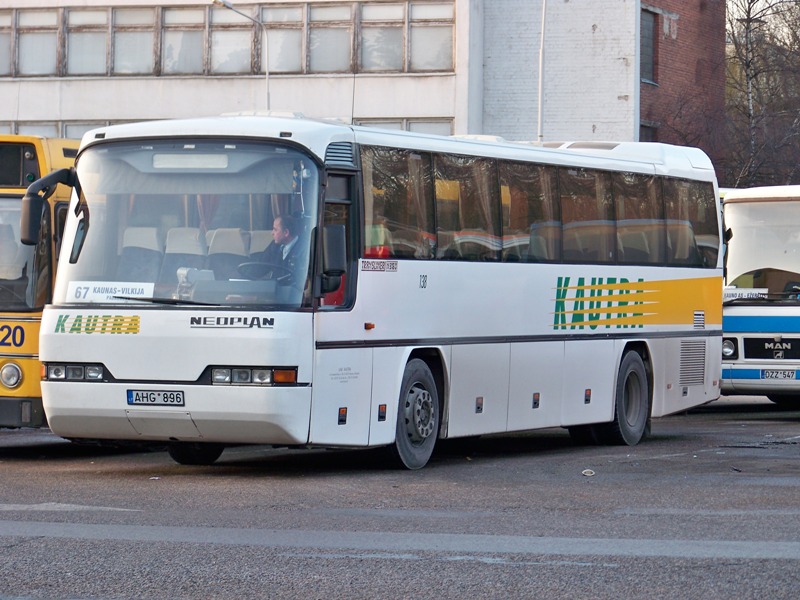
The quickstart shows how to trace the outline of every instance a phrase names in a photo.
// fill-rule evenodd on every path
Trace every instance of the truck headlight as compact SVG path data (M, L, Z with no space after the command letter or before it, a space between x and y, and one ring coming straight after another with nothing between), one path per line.
M724 339L722 345L722 357L726 359L731 359L736 357L737 351L735 340L729 339Z
M15 363L9 362L0 367L0 381L6 388L13 389L19 386L22 381L22 369Z

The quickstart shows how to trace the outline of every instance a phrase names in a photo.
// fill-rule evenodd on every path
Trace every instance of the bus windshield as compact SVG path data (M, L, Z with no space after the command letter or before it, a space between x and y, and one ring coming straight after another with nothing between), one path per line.
M728 246L726 262L727 274L727 285L739 288L755 288L763 290L770 296L795 297L800 293L800 230L796 227L800 219L800 204L793 202L732 202L724 205L725 225L732 235L731 242Z
M319 169L309 156L286 145L272 142L243 142L239 140L173 139L141 142L105 143L87 148L76 163L80 191L70 208L77 218L70 218L64 235L59 276L54 295L55 303L141 303L300 307L310 304L309 270L319 191Z
M19 241L20 197L0 197L0 311L11 310L27 310L45 304L42 295L46 296L49 288L49 269L45 268L47 276L41 283L41 293L37 293L36 284L38 280L34 275L36 271L34 260L36 255L35 246L23 246Z

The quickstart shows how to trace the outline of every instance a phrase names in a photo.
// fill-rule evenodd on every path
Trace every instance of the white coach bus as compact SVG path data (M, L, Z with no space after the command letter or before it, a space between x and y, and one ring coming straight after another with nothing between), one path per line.
M725 196L723 210L727 237L726 278L723 314L723 368L722 391L726 394L766 395L772 402L790 407L800 406L800 383L798 375L800 368L800 185L788 185L731 190Z
M75 187L65 231L53 304L45 310L41 332L44 404L52 430L64 438L159 441L180 464L209 464L218 458L226 445L251 444L313 447L389 447L389 457L409 469L427 464L437 440L561 426L586 441L636 444L647 433L650 419L712 401L719 396L722 274L718 259L700 252L697 239L720 237L718 192L711 162L700 150L655 144L588 144L551 148L494 140L423 135L273 115L241 116L121 125L95 130L84 136L75 169L57 176ZM290 228L294 263L277 265L269 245L274 224L282 241ZM37 236L37 193L48 181L30 186L23 226L29 242Z

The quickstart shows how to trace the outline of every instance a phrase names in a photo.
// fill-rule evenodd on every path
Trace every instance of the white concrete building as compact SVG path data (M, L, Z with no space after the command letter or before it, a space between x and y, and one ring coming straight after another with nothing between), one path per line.
M268 108L422 131L500 135L507 138L536 140L540 133L539 102L542 98L541 139L637 139L639 130L639 46L640 0L550 0L546 5L543 82L540 93L539 74L543 0L231 0L234 7L250 18L203 0L0 0L0 131L73 136L99 124L259 110Z

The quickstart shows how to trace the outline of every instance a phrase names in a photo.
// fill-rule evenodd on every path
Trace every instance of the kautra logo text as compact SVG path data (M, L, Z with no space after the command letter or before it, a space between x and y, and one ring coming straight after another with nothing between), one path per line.
M633 283L624 278L581 277L573 278L567 276L558 277L555 302L553 328L557 330L569 329L626 328L644 328L642 307L646 290L642 289L643 279Z
M87 334L138 334L140 330L140 318L137 314L132 316L114 315L58 315L54 331L56 333Z

